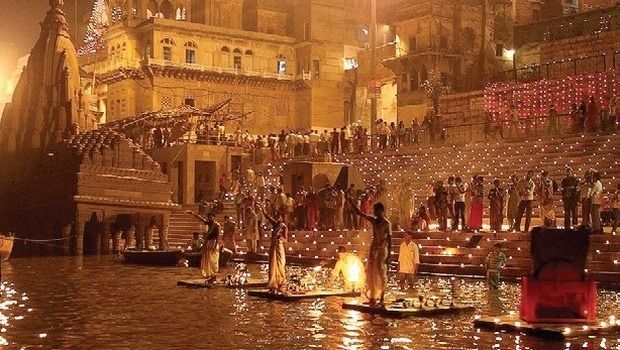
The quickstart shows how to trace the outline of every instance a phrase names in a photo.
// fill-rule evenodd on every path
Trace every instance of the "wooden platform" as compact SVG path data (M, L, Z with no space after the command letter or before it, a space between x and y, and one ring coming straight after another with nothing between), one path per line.
M519 319L519 316L507 315L495 317L485 317L474 320L474 327L492 331L503 331L513 333L521 333L550 340L562 340L567 338L580 337L584 337L596 335L617 333L620 329L620 324L604 322L596 324L583 325L575 324L530 324Z
M193 279L189 280L181 280L177 281L177 285L182 286L197 288L213 288L224 287L232 289L243 288L259 288L267 286L267 281L263 280L254 279L250 279L247 284L239 285L227 285L223 282L219 282L212 284L207 284L205 279Z
M281 294L276 294L272 293L267 290L251 290L247 292L249 296L258 297L272 300L289 301L294 301L306 299L313 299L333 297L359 297L361 293L357 292L349 292L341 290L331 290L313 291L300 294L289 294L285 295Z
M458 305L433 307L409 308L400 307L398 303L386 305L385 307L372 306L356 301L350 301L342 304L343 309L353 310L365 313L381 315L382 316L397 318L416 317L424 317L454 314L466 311L473 311L475 306L467 305Z

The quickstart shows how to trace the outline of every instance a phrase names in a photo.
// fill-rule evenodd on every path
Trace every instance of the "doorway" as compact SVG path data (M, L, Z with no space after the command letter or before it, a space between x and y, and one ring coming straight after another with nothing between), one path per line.
M194 176L195 183L194 202L198 203L202 200L210 199L215 197L216 173L216 161L195 161L195 178Z

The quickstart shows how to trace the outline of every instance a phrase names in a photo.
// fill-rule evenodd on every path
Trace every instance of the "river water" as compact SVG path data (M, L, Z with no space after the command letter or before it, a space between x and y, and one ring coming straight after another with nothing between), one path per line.
M477 311L454 316L394 320L341 309L341 298L291 303L271 302L246 296L246 291L221 288L195 289L176 286L177 279L198 277L198 269L141 267L123 264L110 257L48 257L14 259L2 264L3 291L0 301L0 348L8 349L403 349L620 349L620 335L553 342L539 340L532 337L480 331L471 327L474 314L495 315L518 310L519 285L505 284L500 293L489 294L481 281L457 281L458 294L477 302ZM620 293L601 289L599 299L599 317L620 314ZM420 290L439 290L448 280L423 278L418 282Z

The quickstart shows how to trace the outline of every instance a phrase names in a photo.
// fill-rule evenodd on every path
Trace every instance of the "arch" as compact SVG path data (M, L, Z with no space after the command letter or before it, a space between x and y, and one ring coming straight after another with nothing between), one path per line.
M235 48L233 51L234 54L238 54L241 55L242 51L238 48Z
M223 46L221 49L222 53L223 52L229 53L230 51L230 50L227 46Z
M98 217L97 213L93 212L90 217L88 221L85 223L84 230L83 244L84 254L88 255L93 254L99 254L101 249L101 235L103 231L104 227L102 220Z
M189 41L185 43L185 47L188 48L198 48L197 44L193 41Z
M175 45L175 41L173 39L166 37L159 42L163 45L173 46Z
M175 17L175 10L173 6L169 0L163 0L160 5L160 9L159 14L160 12L164 19L165 18L170 19L174 19Z
M249 49L245 51L245 55L247 55L249 56L253 55L253 51Z

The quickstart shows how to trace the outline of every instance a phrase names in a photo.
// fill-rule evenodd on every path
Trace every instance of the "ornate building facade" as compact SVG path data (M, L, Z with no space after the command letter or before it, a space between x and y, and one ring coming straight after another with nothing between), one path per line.
M75 254L109 252L113 246L118 248L120 238L139 247L150 244L155 233L159 233L158 246L164 250L167 245L166 236L170 211L177 206L171 200L170 183L158 164L125 136L110 130L97 129L99 115L91 113L86 106L76 50L70 38L61 0L50 0L51 8L42 24L40 37L32 50L11 102L6 107L0 123L0 226L4 231L13 232L21 239L15 248L22 254L26 248L41 253L71 253ZM56 244L23 245L23 240L54 240Z
M99 110L105 113L105 120L112 121L138 113L186 105L205 107L229 98L233 99L232 105L244 113L252 112L239 126L259 133L266 133L281 129L296 129L316 127L340 127L354 119L353 90L345 75L346 58L354 58L367 39L361 34L367 9L364 0L292 0L288 1L258 0L239 1L235 0L111 0L109 6L113 22L105 37L106 49L82 58L84 69L95 76Z

